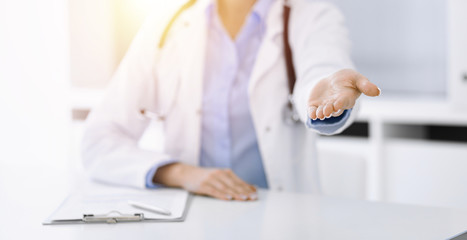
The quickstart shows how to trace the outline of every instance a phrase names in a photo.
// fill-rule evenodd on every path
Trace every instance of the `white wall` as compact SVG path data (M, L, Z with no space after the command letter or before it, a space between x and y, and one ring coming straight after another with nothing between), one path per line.
M69 88L69 58L66 1L40 1L28 0L8 1L0 1L0 94L1 118L0 131L1 163L11 163L29 165L38 163L38 156L47 157L47 161L66 160L68 123L69 116L67 99ZM22 162L26 159L30 159L30 162Z
M30 206L40 211L45 210L37 207L43 203L57 204L63 196L55 198L57 194L63 194L68 181L67 171L69 143L69 121L70 117L68 105L69 81L69 62L67 9L67 2L59 0L54 1L18 0L13 1L5 0L0 0L0 196L5 206L0 206L0 212L6 216L13 216L16 211L25 211L26 207ZM16 224L19 232L30 226L23 226Z
M117 26L114 21L114 16L115 8L114 4L115 0L70 0L68 10L69 14L70 44L70 60L71 80L73 86L93 88L104 88L111 77L117 64L116 49L116 30Z
M70 79L69 69L68 27L67 0L0 0L0 196L1 200L0 211L3 216L24 216L29 218L19 222L4 217L0 218L0 239L24 239L29 231L41 231L41 223L65 197L69 190L69 176L68 172L69 154L69 129L70 116L68 100Z
M441 0L327 0L337 4L345 15L353 44L353 57L359 70L382 88L384 93L412 93L445 95L447 90L446 53L447 32L446 17L447 0Z
M71 79L73 87L99 89L103 89L110 80L112 75L122 58L125 54L133 38L139 29L146 16L159 0L69 0L69 14L71 65Z
M450 101L458 108L467 109L467 16L466 12L467 8L467 1L463 0L448 0L448 13L449 33L448 37L449 41L449 92Z

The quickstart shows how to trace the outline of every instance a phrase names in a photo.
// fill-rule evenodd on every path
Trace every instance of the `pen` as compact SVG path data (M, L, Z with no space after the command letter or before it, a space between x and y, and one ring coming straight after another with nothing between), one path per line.
M171 213L170 211L156 206L150 205L143 203L130 200L127 203L132 206L136 208L153 212L165 215L171 215Z

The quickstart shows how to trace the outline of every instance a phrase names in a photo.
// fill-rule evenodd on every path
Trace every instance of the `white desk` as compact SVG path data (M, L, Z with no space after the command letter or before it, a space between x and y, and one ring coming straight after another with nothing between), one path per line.
M124 223L112 225L104 224L39 226L39 222L34 223L34 229L23 229L24 232L12 233L11 237L26 235L40 239L219 239L366 239L392 239L427 239L444 239L467 229L467 211L461 211L445 209L355 201L313 196L314 195L260 191L260 201L254 202L227 202L196 196L192 200L186 221L179 223ZM20 220L13 224L22 224ZM2 231L7 230L2 224Z
M185 223L138 223L77 225L42 226L41 222L57 207L70 189L77 190L76 186L71 188L65 172L51 171L50 166L32 166L31 168L5 165L0 164L0 239L115 239L217 239L335 239L382 240L387 239L434 240L444 239L467 230L467 210L459 210L379 203L321 197L311 195L262 191L259 194L260 200L255 202L227 202L199 196L193 197ZM82 185L79 189L90 187Z

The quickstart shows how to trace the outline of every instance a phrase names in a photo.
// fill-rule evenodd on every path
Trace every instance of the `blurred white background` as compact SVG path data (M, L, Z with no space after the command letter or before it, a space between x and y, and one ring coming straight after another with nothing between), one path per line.
M70 140L71 122L69 97L71 84L70 71L68 5L66 1L2 1L0 3L0 132L0 197L2 201L0 208L3 216L0 221L0 239L9 239L7 232L16 232L18 239L24 229L40 228L41 216L46 216L61 200L69 190L69 184ZM22 220L15 216L30 216L34 221ZM11 220L24 222L24 224L8 224Z
M414 93L446 96L447 38L447 0L408 0L377 1L367 0L331 0L340 6L347 18L347 23L350 29L350 34L353 40L353 56L358 68L387 92L392 92L410 94Z
M461 77L467 72L467 47L461 41L467 34L467 19L462 13L467 7L464 0L404 0L356 1L332 0L341 7L347 18L354 46L353 55L358 68L383 88L383 96L379 101L365 101L358 126L344 136L324 138L320 142L320 167L325 193L333 196L452 207L467 207L466 169L467 165L467 108L458 105L467 105L467 88ZM0 206L1 212L11 214L22 210L24 206L43 206L37 210L43 218L69 193L71 184L84 178L79 158L79 143L86 113L97 103L115 68L154 2L150 0L47 0L43 1L25 0L0 0L0 197L19 204L14 207ZM30 201L31 197L41 201Z

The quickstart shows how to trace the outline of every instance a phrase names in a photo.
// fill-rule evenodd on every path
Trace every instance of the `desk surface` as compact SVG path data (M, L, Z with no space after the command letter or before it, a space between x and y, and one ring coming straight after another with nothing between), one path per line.
M27 171L19 171L18 167L0 166L0 239L117 239L261 239L356 239L360 240L409 239L437 240L446 238L467 230L467 210L461 210L359 201L292 193L263 191L258 192L260 199L255 202L228 202L197 196L192 198L185 222L175 223L127 223L111 225L103 224L42 226L41 222L57 207L70 189L74 191L90 189L88 184L70 184L70 180L58 181L56 179L67 179L66 173L54 176L48 167L34 166L34 175ZM34 182L24 180L29 176L34 176ZM20 169L27 170L26 166Z
M71 225L41 226L39 222L35 223L34 229L25 229L18 235L25 234L40 239L136 239L170 239L360 239L392 239L445 239L467 229L467 211L370 202L323 197L306 194L260 191L260 200L255 202L228 202L197 196L192 198L186 222L176 223L138 223ZM5 226L2 220L2 232Z

